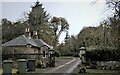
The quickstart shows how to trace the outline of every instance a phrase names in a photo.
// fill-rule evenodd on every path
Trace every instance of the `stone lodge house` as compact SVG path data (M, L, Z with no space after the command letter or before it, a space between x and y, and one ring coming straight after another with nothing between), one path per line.
M49 45L41 39L39 39L37 35L37 31L34 31L32 37L31 34L30 29L28 28L26 28L25 34L22 35L18 37L3 44L2 45L3 49L4 48L2 52L4 53L2 54L10 54L15 56L14 57L25 58L29 59L30 58L34 59L32 58L43 60L41 61L48 60L48 53L50 48L51 50L51 46ZM38 55L39 52L40 55ZM17 55L14 55L15 53Z

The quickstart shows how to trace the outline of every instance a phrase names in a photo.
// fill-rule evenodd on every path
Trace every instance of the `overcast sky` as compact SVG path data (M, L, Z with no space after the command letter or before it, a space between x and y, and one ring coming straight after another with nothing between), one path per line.
M69 34L72 35L77 35L83 27L90 26L96 26L100 24L98 23L104 19L106 15L105 10L106 10L106 6L104 0L99 0L101 1L96 4L91 3L95 1L95 0L66 0L67 1L61 0L40 0L45 8L45 10L49 13L50 13L51 16L58 16L65 17L68 21L70 25ZM29 12L31 10L30 6L34 4L33 0L17 0L19 2L16 2L16 0L6 0L2 0L2 18L7 18L7 19L12 21L16 21L23 17L24 12ZM65 36L65 32L64 34L63 32L60 38L60 42L62 42Z

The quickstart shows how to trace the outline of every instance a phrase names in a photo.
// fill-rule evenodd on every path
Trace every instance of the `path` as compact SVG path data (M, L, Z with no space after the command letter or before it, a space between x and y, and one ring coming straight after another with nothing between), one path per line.
M74 69L80 62L79 58L74 58L74 59L66 63L55 68L44 73L72 73L72 72Z

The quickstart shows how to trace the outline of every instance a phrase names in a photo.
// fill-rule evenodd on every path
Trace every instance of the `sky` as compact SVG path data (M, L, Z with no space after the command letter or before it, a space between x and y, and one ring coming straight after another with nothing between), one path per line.
M69 35L76 35L81 31L83 27L92 26L98 26L101 21L106 18L106 12L105 14L106 6L105 1L103 0L99 0L99 2L95 4L92 3L96 1L97 0L40 0L41 3L42 1L43 6L48 13L50 13L51 16L63 17L67 19L67 20L70 25L69 31ZM11 21L16 21L22 18L23 16L24 18L24 13L28 13L31 9L30 6L33 5L36 0L17 0L17 3L16 0L1 0L2 2L2 6L0 6L1 9L2 7L2 12L0 12L1 16L3 17L1 18L6 18ZM64 41L65 33L61 33L63 34L61 35L59 41L62 42ZM0 3L1 5L1 1Z

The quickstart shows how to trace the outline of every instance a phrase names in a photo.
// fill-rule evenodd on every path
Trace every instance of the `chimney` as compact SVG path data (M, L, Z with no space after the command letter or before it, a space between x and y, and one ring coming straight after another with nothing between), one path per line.
M37 31L33 31L33 37L34 39L38 39L38 35Z
M25 31L25 36L29 39L31 39L31 35L30 28L26 28Z

